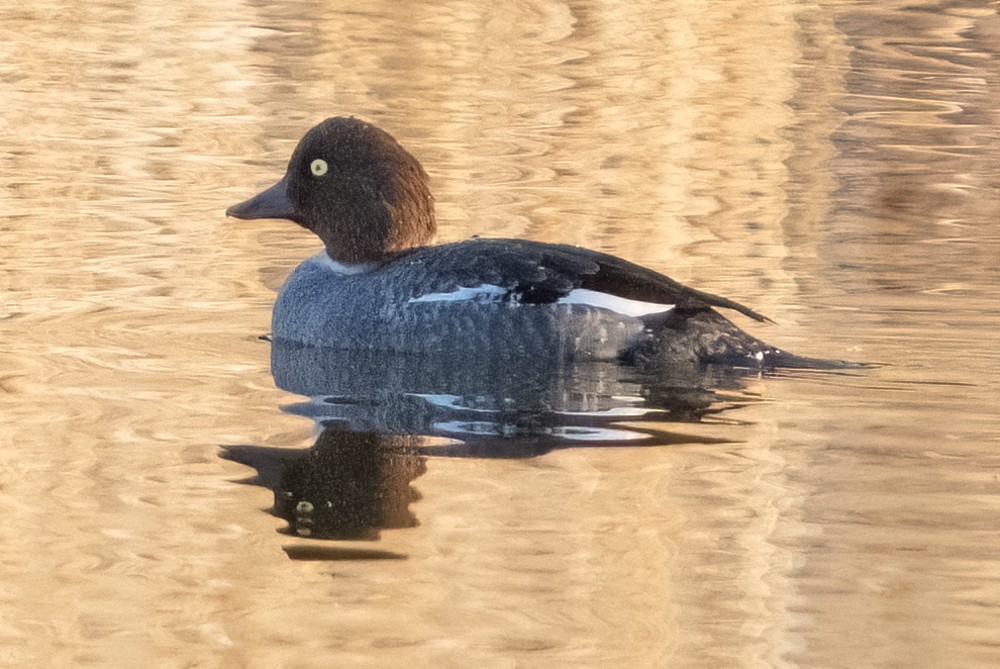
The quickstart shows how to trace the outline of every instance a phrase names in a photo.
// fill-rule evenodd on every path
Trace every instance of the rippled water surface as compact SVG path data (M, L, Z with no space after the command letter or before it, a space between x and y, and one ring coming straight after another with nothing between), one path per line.
M0 7L0 665L68 667L582 667L984 667L1000 665L1000 160L1000 19L995 2L667 2L352 3L64 3L42 1ZM495 361L344 358L272 346L266 339L274 290L318 241L289 222L225 220L223 209L277 179L298 137L317 120L340 113L361 116L389 129L426 165L436 192L441 241L483 234L575 243L609 251L768 313L777 324L738 323L758 336L800 354L880 363L876 368L840 373L645 375L612 365L519 370Z

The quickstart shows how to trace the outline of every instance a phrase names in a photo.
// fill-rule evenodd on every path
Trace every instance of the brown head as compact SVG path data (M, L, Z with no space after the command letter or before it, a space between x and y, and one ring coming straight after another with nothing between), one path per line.
M433 201L428 185L428 177L418 161L389 134L370 124L353 118L337 117L325 120L307 132L292 154L285 176L273 186L254 197L226 210L227 215L242 219L281 218L291 220L316 233L324 243L328 255L335 261L350 264L381 260L397 252L426 244L435 232Z

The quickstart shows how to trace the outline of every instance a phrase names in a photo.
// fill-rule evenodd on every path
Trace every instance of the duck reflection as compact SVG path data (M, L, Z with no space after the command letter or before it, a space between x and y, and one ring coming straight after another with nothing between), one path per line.
M312 418L321 429L316 444L306 451L240 445L226 448L224 456L257 469L256 483L274 491L273 513L288 522L287 534L314 539L375 540L382 530L412 527L419 524L409 505L420 497L411 482L426 471L427 457L525 458L538 456L558 448L583 447L659 446L676 443L720 443L684 427L711 417L718 422L726 410L755 400L743 391L743 378L731 368L716 370L701 367L683 370L641 370L609 362L570 363L554 358L536 358L529 367L503 358L457 359L439 356L333 351L274 342L272 349L272 372L278 387L311 399L285 407L287 411Z
M303 537L334 539L375 540L380 530L412 527L418 524L408 505L420 496L409 483L426 471L425 458L418 455L411 436L346 431L328 423L313 447L305 451L287 449L238 446L228 448L224 456L255 468L258 477L253 481L274 491L273 513L288 523L286 533Z

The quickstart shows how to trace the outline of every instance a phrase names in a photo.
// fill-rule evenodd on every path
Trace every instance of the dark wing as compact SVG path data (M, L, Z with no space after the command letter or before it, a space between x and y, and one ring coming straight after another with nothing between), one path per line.
M593 275L584 278L579 287L611 294L625 298L654 303L674 304L678 310L688 310L695 311L715 307L731 309L762 322L773 322L769 318L735 301L691 288L655 271L610 255L589 251L598 257L599 271Z
M581 288L639 301L674 305L678 311L698 311L716 307L732 309L758 321L770 321L767 317L732 300L689 288L659 273L608 254L569 245L559 245L523 240L497 239L474 239L467 241L415 250L412 259L426 264L427 270L445 270L452 280L466 287L487 283L508 288L513 298L526 303L550 303L556 301L574 289ZM408 252L399 259L405 261Z

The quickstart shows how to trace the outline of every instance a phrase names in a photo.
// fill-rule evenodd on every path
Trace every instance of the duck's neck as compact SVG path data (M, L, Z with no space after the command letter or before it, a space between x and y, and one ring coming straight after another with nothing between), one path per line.
M318 261L325 269L338 274L349 275L363 274L371 271L377 268L381 263L378 261L370 261L350 263L339 262L330 257L329 253L323 253L316 257Z

